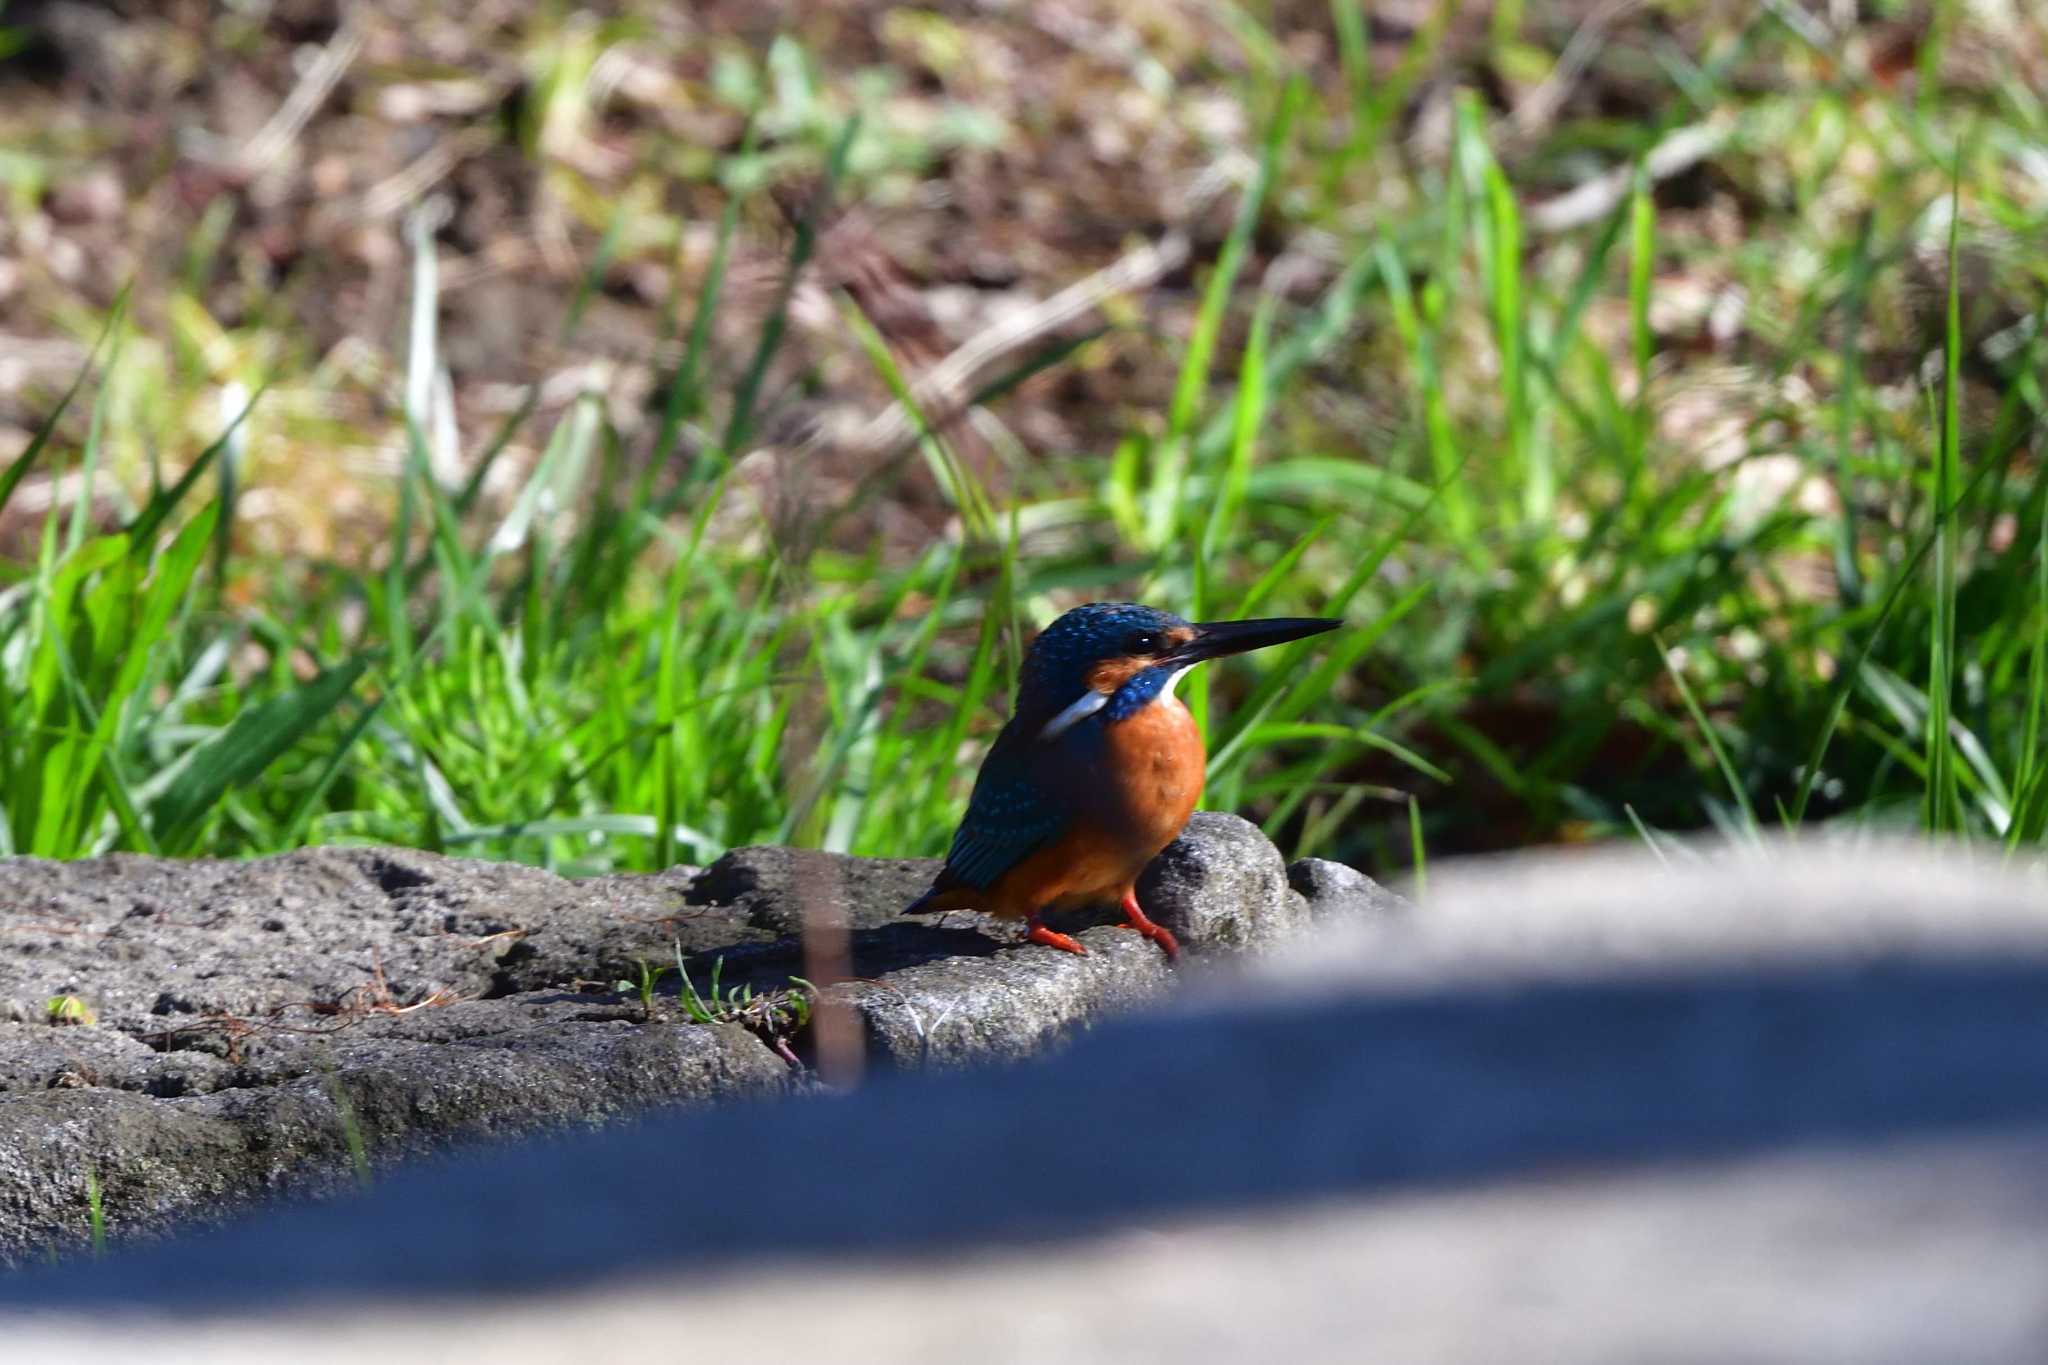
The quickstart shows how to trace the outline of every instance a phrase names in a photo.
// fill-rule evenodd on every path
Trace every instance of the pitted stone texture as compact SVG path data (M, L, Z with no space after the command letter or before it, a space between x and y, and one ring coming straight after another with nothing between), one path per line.
M1015 947L984 957L952 957L902 969L833 988L833 994L854 1009L866 1024L870 1054L883 1063L904 1067L951 1066L979 1059L1017 1059L1045 1050L1092 1021L1158 994L1172 983L1175 971L1157 946L1125 928L1104 926L1079 934L1086 956L1034 945Z
M71 1339L37 1341L24 1358L122 1357L144 1349L202 1362L487 1352L493 1360L560 1359L600 1333L744 1352L780 1312L788 1345L840 1359L1163 1360L1216 1354L1313 1360L1500 1360L1594 1361L2039 1361L2048 1245L2048 1031L2048 882L2014 873L1993 850L1974 866L1919 850L1854 849L1832 861L1806 846L1763 860L1659 864L1646 856L1441 870L1424 913L1320 933L1292 967L1272 956L1209 1000L1105 1021L1052 1063L888 1079L842 1097L670 1117L479 1153L390 1177L329 1206L280 1210L236 1228L0 1280L0 1311L70 1314ZM109 1335L139 1303L174 1317ZM1090 961L1031 950L1080 984ZM1133 935L1104 928L1087 938L1143 948ZM11 1347L35 1322L0 1321Z
M1018 1059L1063 1042L1098 1019L1158 994L1173 984L1177 968L1156 945L1125 927L1120 908L1096 907L1048 918L1051 923L1078 935L1085 957L1041 946L1008 947L991 955L956 954L883 973L862 972L867 979L835 988L835 995L861 1014L873 1057L897 1066L956 1065L980 1058ZM1288 871L1279 853L1253 824L1233 815L1205 811L1146 869L1138 895L1149 916L1172 930L1190 956L1275 945L1303 932L1310 923L1310 904L1288 885ZM927 935L1016 943L1017 927L982 915L957 912L927 920ZM856 960L874 956L863 947L893 937L897 953L908 950L912 931L904 922L887 924L854 938ZM1314 885L1353 899L1368 880L1347 881L1325 871ZM937 864L904 864L904 883L927 883ZM1345 899L1320 906L1321 913L1347 915L1354 903Z
M941 864L936 860L846 857L824 852L772 846L749 846L730 851L699 876L689 892L693 904L727 907L754 926L785 936L801 933L807 924L829 927L873 928L893 922L930 884Z
M738 1026L641 1022L636 1012L563 1002L489 1001L371 1022L327 1040L319 1063L208 1093L166 1098L100 1085L22 1093L0 1100L0 1263L17 1263L82 1242L88 1221L87 1175L98 1179L109 1238L161 1232L173 1226L209 1222L262 1195L317 1193L347 1187L357 1146L381 1168L397 1157L423 1155L453 1138L483 1138L626 1115L659 1104L774 1090L790 1083L788 1066L761 1042Z
M571 881L542 870L396 849L315 848L249 862L164 860L122 854L73 863L28 859L0 859L0 1000L12 1003L0 1016L40 1021L51 996L77 994L103 1024L137 1036L173 1032L205 1015L252 1016L365 1001L409 1006L440 991L463 997L510 994L580 979L606 982L633 974L639 961L671 962L677 942L687 951L774 939L728 912L684 904L694 870Z
M1414 903L1347 865L1318 858L1303 858L1288 866L1288 882L1307 902L1311 920L1320 923L1415 914Z
M744 1029L690 1025L669 998L650 1010L610 988L645 962L771 943L775 936L726 911L685 904L694 869L573 881L536 869L394 849L324 848L249 862L162 860L122 855L74 863L5 859L0 866L0 1144L1 1262L83 1234L83 1172L97 1172L112 1233L148 1231L282 1189L322 1190L351 1178L350 1131L377 1165L459 1137L506 1133L790 1083L790 1066ZM75 994L98 1019L90 1026L52 1026L47 1003Z
M1154 860L1138 883L1138 899L1150 917L1173 931L1183 948L1194 952L1264 947L1301 933L1309 924L1307 902L1290 887L1287 868L1280 853L1251 822L1223 812L1196 812L1181 835Z
M1091 951L1086 958L1019 943L1020 926L972 913L902 917L938 865L767 848L735 850L712 869L570 881L541 870L392 849L328 848L244 863L115 857L75 864L5 860L0 867L0 1062L0 1262L85 1236L84 1171L97 1172L113 1234L153 1231L274 1192L345 1187L358 1149L377 1167L457 1138L604 1119L658 1103L804 1085L790 1061L808 1040L758 1037L734 1026L695 1026L676 1002L676 976L652 977L683 954L696 985L774 994L812 970L795 929L806 922L847 925L852 981L830 989L865 1021L871 1055L890 1066L945 1065L1034 1054L1169 986L1176 972L1156 946L1122 927L1071 925ZM1194 948L1256 943L1308 918L1274 850L1244 821L1202 815L1167 853L1153 909ZM49 999L76 994L98 1017L92 1026L51 1025Z

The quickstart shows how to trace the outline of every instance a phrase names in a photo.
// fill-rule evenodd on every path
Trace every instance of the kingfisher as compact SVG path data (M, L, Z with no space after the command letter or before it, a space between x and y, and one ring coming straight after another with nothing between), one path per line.
M1130 926L1174 958L1180 951L1173 933L1147 917L1136 897L1136 881L1146 865L1182 831L1198 802L1205 778L1204 744L1188 708L1173 693L1186 672L1206 660L1297 640L1333 629L1342 622L1316 617L1193 623L1166 611L1131 603L1094 603L1071 609L1040 633L1026 653L1012 714L983 762L943 867L928 891L904 911L915 915L970 908L1026 922L1026 941L1085 956L1085 946L1041 922L1045 913L1119 901Z

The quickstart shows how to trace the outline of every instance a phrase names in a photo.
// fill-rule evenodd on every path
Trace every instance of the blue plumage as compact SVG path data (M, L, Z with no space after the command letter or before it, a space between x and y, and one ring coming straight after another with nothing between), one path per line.
M1128 719L1161 696L1184 666L1157 665L1141 670L1114 693L1100 714L1105 721L1114 722Z
M1071 805L1059 800L1035 777L1030 765L1019 761L997 762L994 752L980 771L968 808L947 855L946 870L955 880L984 890L1034 850L1062 833L1073 819Z

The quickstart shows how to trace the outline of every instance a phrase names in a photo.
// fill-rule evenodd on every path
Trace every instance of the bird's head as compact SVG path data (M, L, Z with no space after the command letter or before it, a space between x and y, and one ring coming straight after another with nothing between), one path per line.
M1174 685L1187 670L1208 659L1292 641L1335 628L1340 621L1320 618L1283 618L1194 624L1169 612L1131 603L1093 603L1070 610L1047 627L1033 642L1024 661L1017 710L1044 740L1055 738L1099 713L1109 723L1126 719L1170 694Z

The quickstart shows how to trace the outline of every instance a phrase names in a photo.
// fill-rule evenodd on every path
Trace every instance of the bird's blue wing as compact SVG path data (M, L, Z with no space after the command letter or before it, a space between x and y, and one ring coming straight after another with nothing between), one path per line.
M1032 852L1059 835L1072 820L1072 809L1035 774L1028 740L1020 740L1007 728L983 764L966 811L947 856L945 869L952 879L985 891Z

